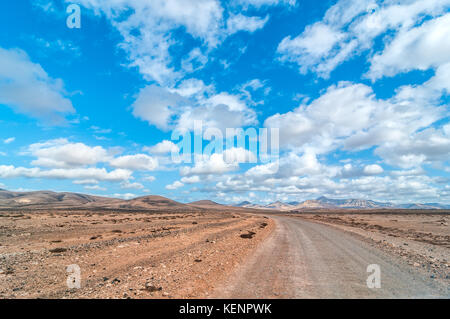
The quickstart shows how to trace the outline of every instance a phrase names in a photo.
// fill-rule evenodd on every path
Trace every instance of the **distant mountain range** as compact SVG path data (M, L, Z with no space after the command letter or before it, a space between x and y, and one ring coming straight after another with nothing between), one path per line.
M0 189L0 209L103 209L146 210L180 211L217 210L238 211L249 210L246 208L242 208L231 206L222 205L209 200L203 200L185 204L160 196L152 195L140 197L128 200L65 192L60 193L48 191L17 192Z
M287 211L305 210L316 209L384 209L388 208L399 209L450 209L450 205L445 205L437 203L427 203L423 204L419 203L409 204L404 204L396 205L392 203L378 202L370 200L356 199L331 199L323 196L313 200L308 200L301 202L290 202L286 203L278 201L267 205L260 205L251 203L247 201L239 203L237 207Z
M369 200L353 199L331 199L323 196L313 200L308 200L301 202L290 202L286 203L278 201L267 205L260 205L245 201L237 205L231 206L224 205L208 200L203 200L185 204L160 196L153 195L140 197L129 200L120 199L65 192L59 193L50 191L16 192L0 189L0 209L18 208L43 209L72 208L113 209L176 210L191 211L201 209L203 210L208 209L220 210L257 209L287 211L296 211L316 209L381 209L385 208L402 209L450 209L450 205L444 205L436 203L414 204L407 204L397 205Z

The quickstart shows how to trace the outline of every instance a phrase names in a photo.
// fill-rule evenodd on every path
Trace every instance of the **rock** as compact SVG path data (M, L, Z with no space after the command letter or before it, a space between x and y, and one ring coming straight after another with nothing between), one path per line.
M412 265L415 267L420 267L420 264L416 262Z
M152 284L147 282L145 285L145 290L149 292L153 292L162 291L162 287L157 287L153 285Z
M248 230L248 234L241 234L240 237L246 239L252 239L253 237L256 233L249 231Z
M65 252L68 250L65 248L56 248L48 250L52 253L58 253Z

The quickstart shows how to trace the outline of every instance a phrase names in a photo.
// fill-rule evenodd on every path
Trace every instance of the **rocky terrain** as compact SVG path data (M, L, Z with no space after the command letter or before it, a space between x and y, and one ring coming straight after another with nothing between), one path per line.
M96 210L55 209L51 210L10 210L0 211L0 298L191 298L206 297L214 286L224 278L237 264L241 263L272 230L273 222L265 217L235 212L198 210L178 212L170 211ZM66 282L68 276L67 267L74 264L79 266L81 271L81 289L68 289Z

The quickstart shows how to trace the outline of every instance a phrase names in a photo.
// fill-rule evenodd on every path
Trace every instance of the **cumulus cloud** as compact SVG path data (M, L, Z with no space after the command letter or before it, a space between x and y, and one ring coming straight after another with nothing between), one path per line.
M343 82L336 86L331 86L323 95L307 104L285 114L276 114L266 119L265 126L280 128L280 143L282 147L304 151L309 149L318 154L326 154L340 147L350 151L356 151L376 146L375 154L380 156L393 166L406 167L416 165L427 162L442 161L447 154L446 150L447 136L443 134L444 128L423 130L446 115L445 106L439 105L436 97L440 96L432 86L434 78L420 86L399 88L395 96L387 100L377 99L373 93L372 89L366 85Z
M195 175L193 176L187 177L183 177L181 180L182 183L187 184L192 184L199 183L200 181L200 177Z
M17 112L35 117L50 123L57 124L65 123L64 116L76 112L71 102L67 97L62 80L50 77L40 65L32 62L27 54L23 51L19 49L13 49L7 50L0 47L0 103L8 106Z
M144 171L152 171L158 168L158 161L157 159L144 154L137 154L135 155L131 155L123 156L115 158L110 161L110 165L117 168Z
M136 100L132 106L133 111L133 115L163 130L176 129L183 130L193 130L194 125L194 121L202 121L205 127L216 127L225 130L225 128L242 127L256 123L256 113L250 108L249 108L239 95L233 95L225 92L219 93L209 93L205 96L204 94L188 96L183 96L178 93L176 88L171 90L154 85L151 85L141 90Z
M98 185L88 185L83 187L86 188L84 189L91 190L104 191L108 190L107 189Z
M319 163L314 164L317 160L313 160L311 154L305 158L292 154L280 159L280 169L271 169L271 164L256 166L247 171L244 178L237 174L224 176L213 186L204 188L206 192L228 194L242 194L250 192L263 192L265 198L269 200L300 201L317 197L324 195L336 198L360 198L400 202L418 201L426 202L440 196L445 196L443 189L436 184L436 180L423 174L423 171L398 171L390 176L381 176L382 168L375 164L363 166L348 164L343 168L335 166L328 166ZM300 169L296 172L289 167L296 156L298 161L291 165ZM301 162L311 163L310 169L302 169Z
M392 76L402 72L406 72L412 70L426 70L430 68L436 68L442 65L450 62L450 35L448 31L450 28L450 13L443 16L423 23L421 26L399 32L392 42L390 42L382 52L374 56L371 61L371 65L368 77L374 80L386 76Z
M233 171L239 168L238 162L227 163L224 159L223 154L216 153L209 156L207 155L196 155L193 167L189 167L185 166L180 169L180 174L184 176L196 175L222 174L228 172Z
M119 169L108 171L104 168L66 168L43 170L40 168L32 167L34 168L17 167L10 165L0 165L0 178L14 178L18 177L35 178L58 179L81 180L85 180L108 181L115 182L129 180L132 176L132 171L123 169Z
M31 155L38 158L30 163L37 166L55 168L55 167L64 168L77 167L96 164L100 162L106 162L112 157L107 150L99 146L91 147L81 143L71 143L66 139L56 139L40 143L36 143L29 146L28 151Z
M143 177L143 180L148 182L152 182L156 180L156 177L152 176L147 176Z
M123 189L135 189L140 190L146 188L140 183L136 183L138 182L132 183L128 181L125 181L121 183L120 186Z
M75 180L73 183L77 185L94 185L100 183L97 180L93 179L87 179L83 180Z
M365 0L360 1L340 0L326 12L322 20L306 27L302 33L295 37L289 36L283 39L278 48L281 60L298 65L301 73L314 72L319 76L326 78L337 66L359 54L373 50L375 40L382 38L387 45L387 51L375 56L371 70L370 76L375 79L383 75L409 69L422 69L437 63L446 55L447 49L444 44L444 49L436 47L436 43L448 43L447 36L444 30L448 29L446 18L439 18L450 9L450 2L446 0L431 0L427 1L415 0L402 2ZM431 17L432 21L424 22L424 17ZM416 57L419 63L407 65L410 61L416 61ZM427 31L429 34L420 39Z
M175 152L179 152L179 147L172 142L167 140L165 140L151 147L144 147L143 150L150 153L151 154L159 155L163 155Z
M138 196L132 193L127 193L123 194L115 193L117 194L113 194L112 197L128 200L129 200L133 199L137 197Z
M384 171L382 167L376 164L372 164L364 167L364 173L368 175L377 175L383 173L383 171Z
M171 190L175 190L184 186L184 184L183 183L179 181L175 181L174 183L166 186L166 189Z
M311 26L308 26L301 36L292 39L290 36L284 38L278 47L277 51L281 56L280 61L297 63L300 67L300 72L304 74L312 67L318 64L317 62L321 60L323 56L328 56L331 52L344 37L344 34L322 23L317 23Z

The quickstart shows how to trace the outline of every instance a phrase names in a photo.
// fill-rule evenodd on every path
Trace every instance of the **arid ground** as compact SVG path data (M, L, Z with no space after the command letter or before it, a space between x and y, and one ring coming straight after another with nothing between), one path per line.
M0 211L0 298L177 298L206 297L216 283L221 281L237 264L241 263L272 230L273 222L268 218L246 214L208 211L186 213L103 211L76 211L55 210L51 211ZM81 269L82 289L68 289L66 283L67 276L66 267L76 263Z
M159 211L87 209L19 210L0 211L0 298L277 298L450 298L450 250L449 213L418 212L414 213L395 212L355 213L344 212L310 213L285 213L263 212L259 214L237 210L200 209L189 211ZM366 282L368 264L378 264L382 268L382 289L368 289ZM81 289L68 289L66 266L77 264L81 270Z

